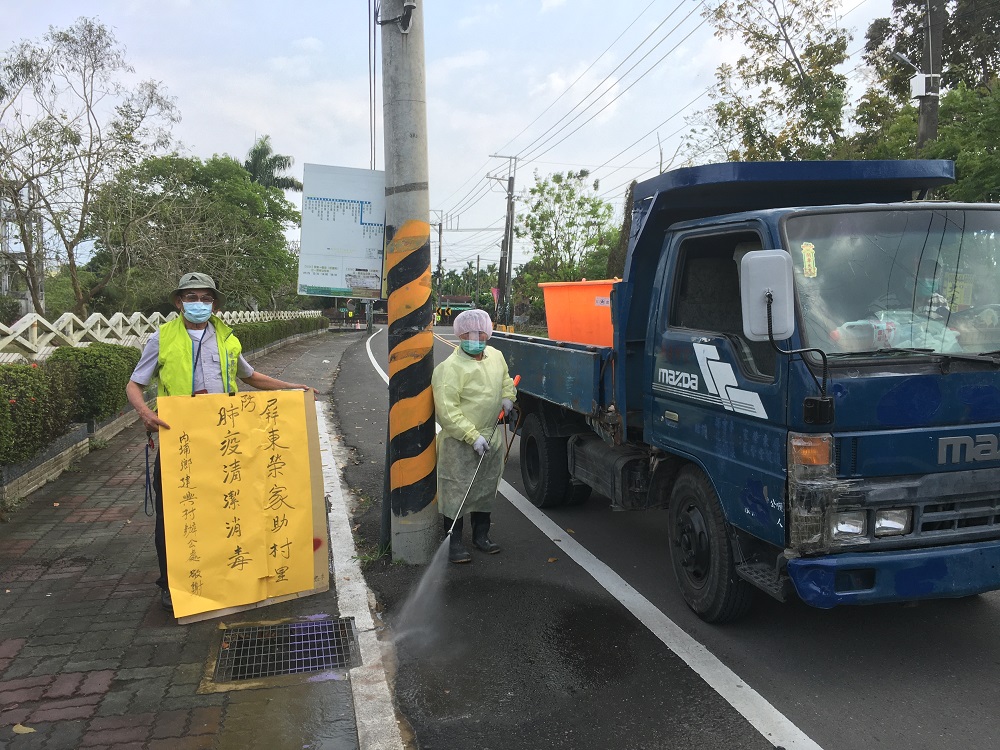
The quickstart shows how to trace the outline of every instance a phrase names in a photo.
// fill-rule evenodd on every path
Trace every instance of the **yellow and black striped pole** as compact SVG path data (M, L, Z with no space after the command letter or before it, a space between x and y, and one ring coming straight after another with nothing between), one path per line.
M436 500L436 465L434 405L431 384L433 365L433 345L429 226L426 221L410 220L397 230L387 248L386 261L388 297L389 395L389 456L391 517L391 539L393 558L413 563L429 562L437 545L439 522Z
M390 540L393 559L414 564L430 563L440 539L440 521L436 500L435 424L431 380L433 364L429 215L422 3L399 0L382 0L381 9L384 137L386 173L386 277L389 324L389 431L387 449L387 502L390 507Z

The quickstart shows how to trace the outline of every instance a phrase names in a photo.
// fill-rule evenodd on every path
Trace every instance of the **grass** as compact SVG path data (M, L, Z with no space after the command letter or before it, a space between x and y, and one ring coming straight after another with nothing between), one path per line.
M364 569L381 562L391 554L391 544L385 544L361 549L355 557L353 558L359 562L360 566Z

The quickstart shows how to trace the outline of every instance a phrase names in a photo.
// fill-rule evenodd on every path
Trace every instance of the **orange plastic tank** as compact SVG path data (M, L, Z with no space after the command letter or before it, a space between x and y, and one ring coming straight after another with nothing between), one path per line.
M547 282L537 284L543 289L548 335L549 339L602 346L613 346L613 333L610 303L611 288L619 279L604 280L584 280L577 282Z

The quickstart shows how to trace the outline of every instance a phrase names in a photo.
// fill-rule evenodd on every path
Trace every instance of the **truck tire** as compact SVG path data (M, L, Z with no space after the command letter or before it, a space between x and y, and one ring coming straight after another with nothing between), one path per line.
M710 623L723 623L738 619L748 612L752 602L753 592L752 586L736 574L734 558L727 532L727 524L717 496L710 482L699 469L690 466L681 470L674 483L668 511L668 529L672 567L683 596L689 607L703 620Z
M572 485L568 468L567 439L546 436L540 419L537 414L532 413L527 416L523 424L519 449L521 474L527 497L534 506L541 508L557 507L564 504L570 494Z

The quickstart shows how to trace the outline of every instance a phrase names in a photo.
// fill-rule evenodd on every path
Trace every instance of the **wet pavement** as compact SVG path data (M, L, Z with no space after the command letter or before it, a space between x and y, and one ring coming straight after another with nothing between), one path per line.
M464 538L474 557L471 564L444 566L439 587L421 587L425 568L371 560L364 569L367 581L378 597L386 640L395 637L397 668L394 681L397 706L406 718L421 750L601 749L666 750L670 748L772 750L774 746L640 622L504 499L497 499L490 537L504 548L499 555L487 555L471 548L468 527ZM367 349L358 342L345 352L333 391L335 416L351 454L344 471L346 481L364 497L378 497L382 485L381 460L384 453L386 383L374 376ZM380 514L377 502L359 508L356 534L362 544L373 545L379 537ZM372 356L386 369L385 332L371 340ZM436 362L450 351L439 346ZM510 458L516 462L516 444Z
M307 616L353 616L355 612L341 612L333 574L329 592L181 627L160 607L152 519L144 514L145 450L141 423L136 423L91 453L56 480L33 493L0 529L0 748L188 750L315 748L349 750L360 748L351 679L347 672L303 676L297 684L270 685L265 678L256 688L198 692L208 664L220 648L220 621L229 626ZM251 360L264 373L290 381L310 383L324 393L330 389L341 354L362 333L329 333L301 339ZM342 551L332 549L335 570Z

